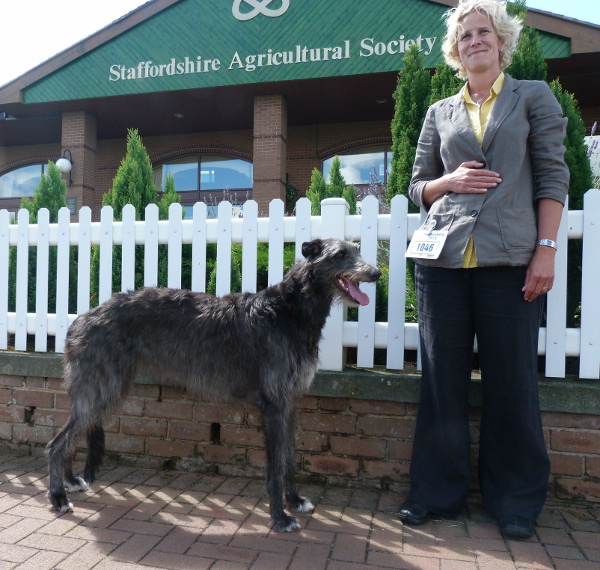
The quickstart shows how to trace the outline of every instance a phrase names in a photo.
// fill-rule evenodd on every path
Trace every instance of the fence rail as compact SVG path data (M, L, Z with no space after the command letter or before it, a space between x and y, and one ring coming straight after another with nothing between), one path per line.
M418 349L418 331L416 323L405 323L406 265L404 254L408 240L419 225L420 215L408 213L408 201L400 195L393 199L389 214L380 214L377 200L371 196L363 200L361 215L349 215L345 200L333 198L322 202L322 216L311 216L310 202L304 198L297 202L296 217L285 217L283 201L274 200L270 205L268 218L258 217L257 203L246 201L242 218L234 216L230 203L220 203L217 219L208 219L206 205L200 202L194 206L192 220L183 219L181 205L171 204L168 221L158 220L158 207L150 204L145 211L145 221L136 221L134 208L130 205L123 209L122 221L114 221L112 207L102 207L100 222L92 222L90 208L80 209L78 223L70 223L70 212L66 207L59 211L58 223L49 223L48 210L39 210L37 224L30 224L28 210L20 210L16 222L12 224L7 210L0 211L0 349L7 350L9 337L14 338L14 349L21 351L27 350L29 338L34 337L34 351L48 352L48 337L55 337L54 351L63 352L68 327L77 316L90 308L92 246L99 246L99 276L98 299L101 303L112 294L114 246L121 246L121 291L135 288L135 246L143 246L144 267L143 284L150 287L158 284L159 245L165 245L168 252L167 287L182 287L182 252L184 244L191 244L191 290L206 291L207 244L217 245L216 294L223 295L231 289L231 245L238 242L242 248L242 291L257 291L257 243L268 243L268 281L270 285L282 279L284 270L284 243L295 243L296 258L300 257L301 243L316 237L331 237L359 241L362 254L369 262L377 263L383 249L389 264L388 322L375 322L376 285L362 285L372 302L358 309L358 321L346 321L344 307L335 306L326 324L320 348L320 369L341 370L344 366L345 347L356 347L358 367L373 367L375 349L385 350L387 369L404 368L405 351ZM545 375L551 377L565 377L566 357L579 358L579 378L599 379L600 374L600 296L597 291L600 275L597 248L600 243L600 190L593 189L586 193L582 211L564 211L559 234L555 285L548 295L546 326L540 330L539 355L545 355ZM583 241L581 307L580 328L567 328L567 248L570 239ZM77 291L76 314L68 313L71 252L74 246L77 253ZM49 279L56 270L56 299L51 299L52 312L48 311ZM9 311L9 278L15 281L14 311ZM35 312L28 312L28 294L35 289ZM36 252L34 279L29 269L32 250ZM16 271L9 272L11 249L16 260ZM55 263L49 253L56 246Z

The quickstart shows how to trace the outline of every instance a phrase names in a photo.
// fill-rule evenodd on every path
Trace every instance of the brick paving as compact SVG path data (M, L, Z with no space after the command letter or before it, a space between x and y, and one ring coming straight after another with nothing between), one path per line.
M106 466L89 492L71 495L76 511L60 515L50 509L46 496L46 459L0 451L0 569L70 570L199 569L224 570L264 569L309 570L407 569L438 570L511 570L515 569L600 570L600 506L548 503L538 522L535 537L525 541L503 540L494 522L473 502L458 520L434 520L420 527L405 527L393 516L401 498L391 493L303 485L301 490L317 504L313 514L300 516L302 532L278 535L268 529L269 514L262 481L249 478L159 471L119 466Z

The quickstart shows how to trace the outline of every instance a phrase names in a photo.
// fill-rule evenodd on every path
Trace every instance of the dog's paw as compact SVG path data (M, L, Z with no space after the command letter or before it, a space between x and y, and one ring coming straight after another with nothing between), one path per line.
M75 492L79 492L88 491L89 487L85 480L80 477L75 477L76 484L66 483L65 487L69 493Z
M292 505L290 505L290 511L297 513L303 513L312 512L315 508L311 501L307 497L299 496L297 501Z
M68 499L64 491L58 493L54 493L48 492L47 495L51 502L53 509L61 513L64 513L73 511L73 505Z
M70 501L63 505L58 509L60 513L72 512L73 510L73 505Z
M274 522L273 527L274 532L295 532L301 529L300 525L295 517L286 515L284 514L281 518Z

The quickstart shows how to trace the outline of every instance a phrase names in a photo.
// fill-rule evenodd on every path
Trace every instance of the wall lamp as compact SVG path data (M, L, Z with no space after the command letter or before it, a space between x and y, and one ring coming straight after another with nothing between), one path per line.
M72 184L71 172L73 163L72 154L69 149L65 149L62 156L56 161L55 165L62 173L69 174L69 186L73 185ZM68 152L68 158L66 157Z

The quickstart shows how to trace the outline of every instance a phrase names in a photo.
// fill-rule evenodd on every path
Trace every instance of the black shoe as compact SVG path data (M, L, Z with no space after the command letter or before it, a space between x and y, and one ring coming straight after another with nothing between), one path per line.
M397 516L403 523L411 525L422 525L431 519L431 512L426 507L412 501L405 501L400 506Z
M530 538L534 533L534 528L535 522L525 518L513 515L507 515L499 517L498 521L499 529L502 536L507 538L522 539Z

